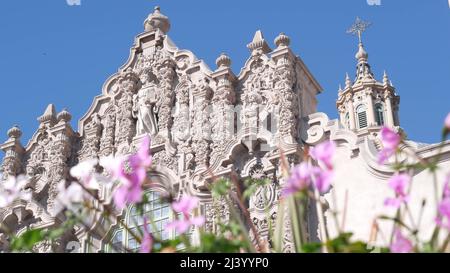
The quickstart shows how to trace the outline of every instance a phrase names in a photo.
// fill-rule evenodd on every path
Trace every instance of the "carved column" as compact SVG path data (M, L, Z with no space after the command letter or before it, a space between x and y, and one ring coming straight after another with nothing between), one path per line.
M193 121L193 145L192 145L195 156L196 170L201 169L206 169L209 162L210 148L211 126L209 119L212 91L206 79L202 79L193 89L194 102L193 115L192 119Z
M234 105L236 98L234 87L234 82L236 78L231 69L231 60L227 55L223 54L216 60L217 67L219 68L211 75L218 85L213 98L212 103L214 110L211 115L212 137L212 143L211 162L223 157L226 142L234 136L234 127L238 125L234 125Z
M298 115L298 98L297 94L293 92L294 74L291 68L290 62L288 60L284 60L285 62L278 66L276 72L278 82L275 85L276 92L278 92L280 97L280 103L279 116L278 118L279 122L278 131L282 137L290 137L294 139L297 139L298 125L297 119Z
M116 116L114 112L110 113L107 113L105 116L106 121L105 122L105 127L103 131L103 134L100 145L100 155L105 157L114 154L115 150L114 149L114 140L115 130Z
M79 155L79 162L83 161L87 159L97 158L99 157L100 141L101 134L102 130L102 126L100 118L98 113L94 113L91 118L91 119L87 124L84 129L84 137L82 140L82 144L81 149Z
M5 152L5 156L1 168L3 172L3 179L7 179L9 175L14 176L18 175L21 171L22 167L22 156L24 152L24 148L22 146L20 142L20 138L22 134L21 130L16 126L15 126L9 130L7 134L9 138L4 144L0 145L0 149ZM0 176L0 181L2 178Z
M115 139L117 151L121 154L127 153L130 145L135 134L135 122L132 115L133 101L133 95L138 88L139 79L137 75L133 72L131 68L129 68L122 72L118 80L119 84L119 92L121 93L121 97L118 100L116 108L116 129L117 127Z
M74 133L70 125L71 115L67 111L63 111L57 116L58 123L49 131L55 136L52 143L49 158L50 162L49 173L50 173L49 180L48 191L47 210L51 213L53 210L54 202L58 193L57 186L61 181L66 179L68 174L68 168L67 161L71 154L71 147L72 143L71 138L73 137Z
M167 55L161 60L158 69L158 79L160 83L161 95L160 99L157 106L158 108L158 130L160 135L166 138L169 138L170 129L171 129L173 121L171 115L174 98L174 81L176 73L175 70L176 65L172 59Z

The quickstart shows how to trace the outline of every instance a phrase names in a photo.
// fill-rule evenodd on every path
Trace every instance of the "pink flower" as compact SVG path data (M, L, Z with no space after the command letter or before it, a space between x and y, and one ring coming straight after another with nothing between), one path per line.
M334 176L334 175L333 171L329 170L322 170L319 168L315 168L314 171L314 183L315 187L319 190L320 193L325 193L330 189L332 180Z
M439 214L436 220L437 225L446 229L450 230L450 172L446 177L444 184L443 194L443 198L441 202L440 202L438 206L438 210Z
M405 237L404 237L399 229L394 230L394 240L390 247L390 251L393 253L408 253L412 252L413 248L412 242Z
M444 125L445 123L445 127L449 132L450 130L450 113L448 113L445 119Z
M198 198L194 197L187 196L183 196L179 201L173 202L172 206L174 210L175 211L184 215L189 215L191 211L197 207L199 202Z
M320 193L324 193L328 191L331 185L332 180L334 176L333 170L329 169L322 170L321 168L313 166L306 162L302 162L291 170L291 174L287 181L285 186L282 192L282 196L286 197L292 194L306 190L313 181L315 187L319 190Z
M442 227L444 227L450 230L450 198L444 198L440 203L438 208L439 214L439 218L438 225Z
M334 155L336 147L335 143L332 141L327 141L320 144L315 147L312 147L309 153L311 157L319 162L319 164L323 164L327 169L332 169L333 167L332 163L332 159Z
M282 192L282 196L285 197L294 193L302 191L308 188L311 182L311 175L313 171L313 167L309 164L305 162L303 162L291 169L291 174L287 181L285 186Z
M150 253L152 249L153 242L153 238L151 234L148 229L148 223L147 218L144 218L144 231L143 229L144 235L141 243L140 252L141 253Z
M142 200L143 191L142 186L147 176L147 169L151 164L152 160L149 149L150 145L150 138L147 136L142 140L140 148L136 154L127 157L112 159L114 158L106 158L101 160L101 164L110 172L114 179L119 180L120 184L114 193L114 202L119 210L130 204L140 203Z
M28 201L31 200L31 193L23 189L29 181L23 176L15 177L11 176L5 181L0 182L0 208L3 208L12 204L15 200L20 199Z
M384 201L386 206L391 206L396 208L400 207L401 204L408 202L409 198L408 194L407 193L407 188L409 185L411 181L411 177L409 175L405 174L397 174L390 178L388 182L390 188L394 190L396 197L394 198L388 198Z
M196 197L184 196L180 200L172 203L172 207L175 212L182 214L181 219L175 220L167 224L166 228L170 229L174 229L180 234L187 232L191 226L196 226L198 227L203 225L206 219L202 216L193 217L189 217L192 212L198 205L199 200Z
M388 127L383 127L381 130L381 140L383 145L383 149L380 152L378 156L378 163L380 164L384 164L396 151L401 140L400 136Z

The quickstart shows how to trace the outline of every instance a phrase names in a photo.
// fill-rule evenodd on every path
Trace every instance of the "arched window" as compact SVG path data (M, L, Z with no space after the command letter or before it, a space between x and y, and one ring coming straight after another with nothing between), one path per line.
M375 105L375 116L377 124L377 125L381 126L384 125L384 110L382 104L379 103Z
M366 128L367 126L367 117L366 106L362 104L358 106L356 110L358 119L358 127L359 129Z
M143 215L149 219L152 219L154 226L148 222L148 230L163 240L166 240L175 238L176 234L174 230L168 230L164 227L175 218L170 208L170 204L162 202L158 193L154 191L150 191L145 194L148 201L144 206L143 211ZM144 226L144 217L142 217L135 206L131 206L127 211L124 219L126 224L130 228L130 232L120 226L119 226L114 230L109 244L105 245L105 252L114 252L121 249L127 249L138 252L140 245L131 234L133 233L139 236L142 234Z

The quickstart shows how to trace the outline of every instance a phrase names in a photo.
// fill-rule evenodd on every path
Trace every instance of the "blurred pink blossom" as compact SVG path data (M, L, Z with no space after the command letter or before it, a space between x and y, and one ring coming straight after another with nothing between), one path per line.
M175 212L183 214L182 215L181 219L174 220L166 225L166 228L170 229L174 229L180 234L187 232L191 226L196 226L198 227L203 225L206 219L202 216L193 217L189 217L193 210L197 207L199 202L198 198L189 196L183 196L180 200L172 203L172 207Z
M437 225L443 228L445 228L449 230L450 232L450 197L446 197L448 198L445 198L440 202L438 207L439 215L436 220Z
M322 143L321 143L316 146L311 148L309 153L311 157L319 162L319 164L323 164L327 169L333 169L332 160L335 152L336 146L334 142L332 141L327 141Z
M390 188L394 190L395 194L395 198L388 198L384 201L386 206L391 206L396 208L400 207L400 205L409 201L409 197L407 193L407 189L411 181L411 177L409 175L405 174L397 174L395 175L389 179L388 183Z
M121 183L114 192L114 203L119 210L130 204L135 204L142 201L143 190L142 187L147 175L147 168L150 167L152 160L149 149L150 145L150 139L147 135L142 141L139 149L137 153L127 157L117 158L106 158L101 160L101 165L105 167L112 175L113 179L117 180Z
M153 239L153 238L148 228L148 222L147 218L144 218L144 224L143 231L144 235L142 240L140 249L140 253L149 253L152 251Z
M330 189L332 181L334 177L334 174L332 170L322 170L319 168L315 168L313 173L314 175L314 184L320 193L325 193Z
M393 253L408 253L412 252L413 248L413 243L404 236L403 235L399 229L394 230L394 240L390 247L390 251Z
M379 164L383 164L393 155L394 155L400 143L401 139L400 135L399 135L388 127L383 127L381 130L381 139L383 147L378 156L378 162Z
M311 176L313 172L313 168L308 162L303 162L296 166L291 169L291 174L287 181L285 186L282 192L282 196L285 197L294 193L302 191L308 188L311 182Z

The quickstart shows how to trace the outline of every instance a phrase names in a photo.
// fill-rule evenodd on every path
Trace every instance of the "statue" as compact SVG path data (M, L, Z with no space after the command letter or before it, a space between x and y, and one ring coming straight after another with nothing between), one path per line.
M155 106L157 102L156 89L156 85L155 83L156 77L148 77L148 75L145 75L144 86L133 97L133 117L137 119L137 125L136 127L137 135L149 134L154 137L157 134L158 130L156 115L157 111Z

